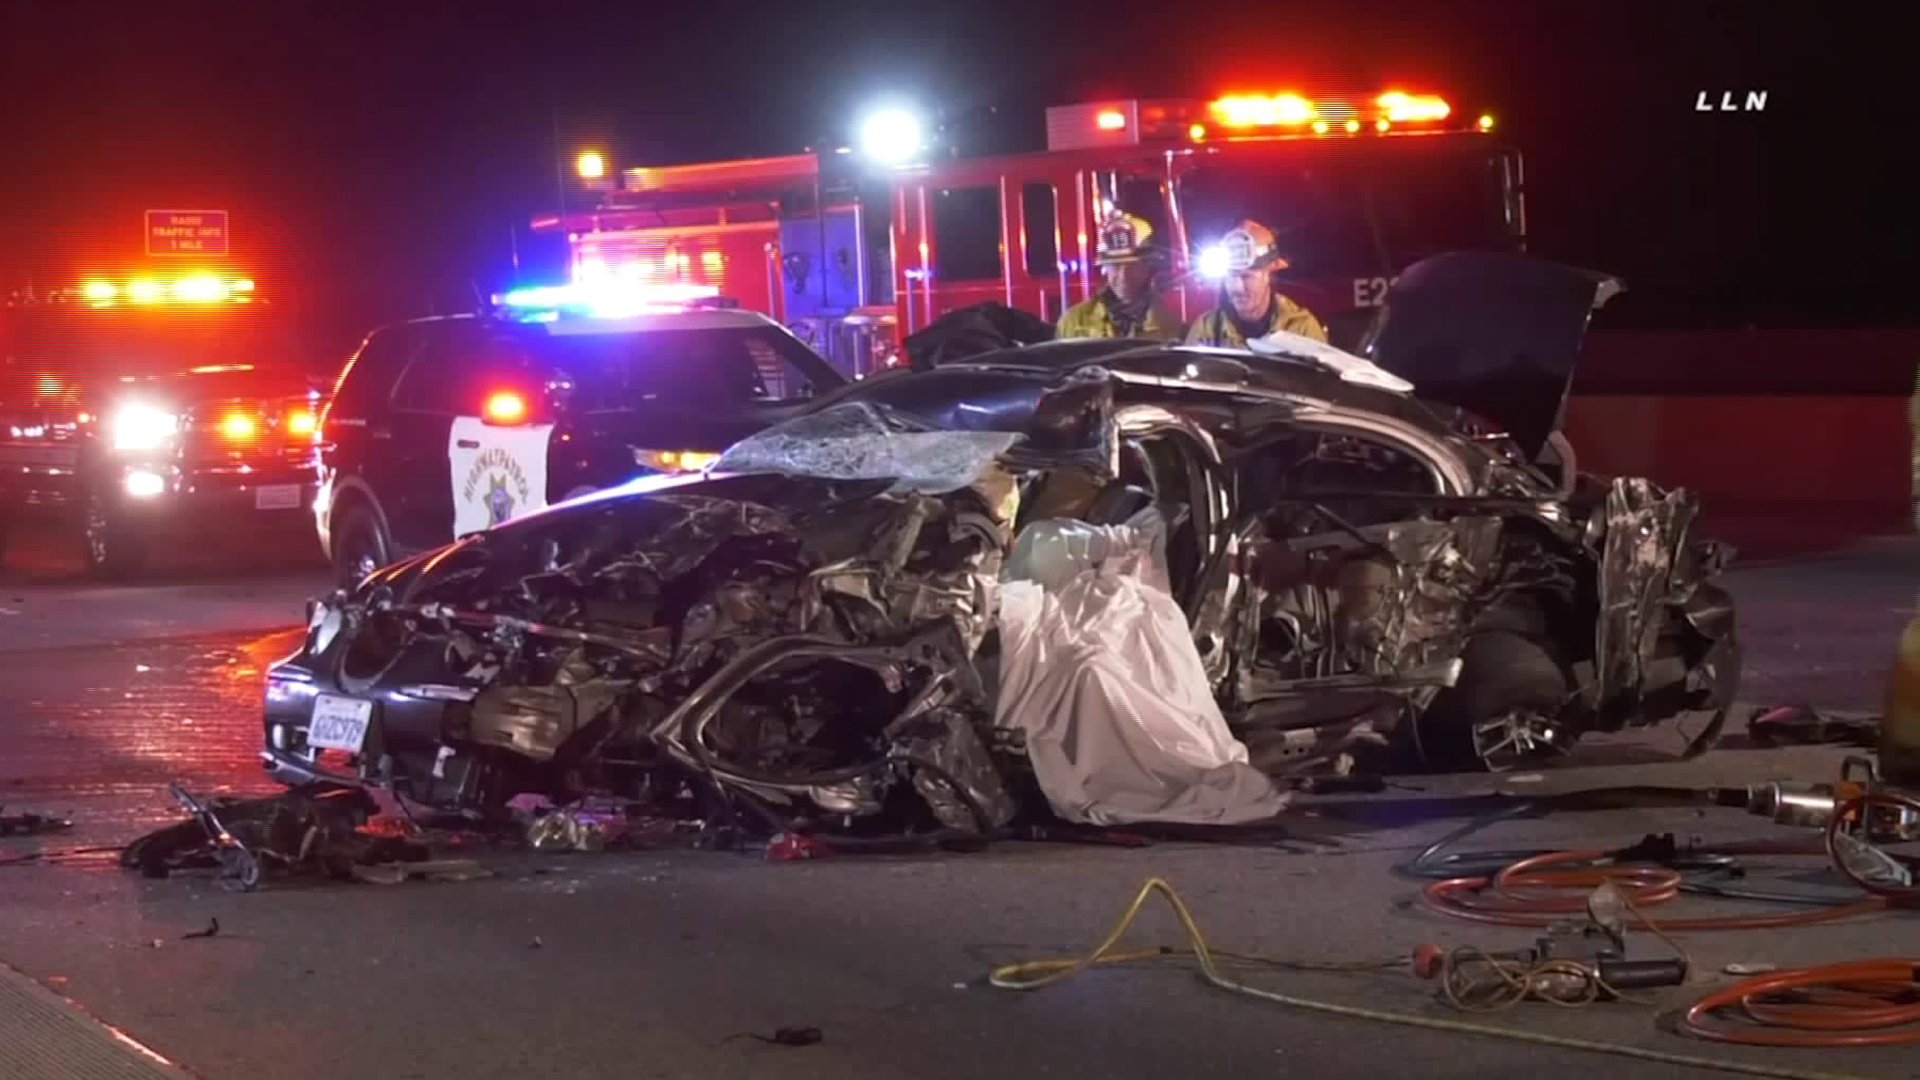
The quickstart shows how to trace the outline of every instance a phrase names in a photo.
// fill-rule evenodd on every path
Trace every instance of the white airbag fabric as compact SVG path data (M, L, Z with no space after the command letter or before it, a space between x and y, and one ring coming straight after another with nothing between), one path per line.
M1232 825L1269 818L1286 807L1288 797L1248 763L1247 749L1227 730L1182 611L1164 587L1165 577L1154 556L1165 547L1158 515L1142 516L1136 525L1097 527L1074 522L1039 522L1025 530L1007 571L1037 572L1045 581L1011 580L1002 585L999 616L1003 655L996 723L1022 731L1040 785L1056 813L1068 821L1107 825L1141 821Z

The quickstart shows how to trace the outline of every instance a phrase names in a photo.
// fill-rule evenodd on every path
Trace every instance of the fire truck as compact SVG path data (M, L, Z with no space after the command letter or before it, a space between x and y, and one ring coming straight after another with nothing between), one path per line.
M88 570L103 577L138 573L157 545L215 531L250 534L280 521L298 529L313 501L313 442L324 385L294 360L286 315L241 270L205 265L192 269L103 275L49 290L21 291L0 302L0 549L28 518L64 525L79 538Z
M1391 89L1366 95L1238 94L1207 101L1112 99L1048 108L1045 150L979 157L929 153L910 118L896 113L869 119L870 145L785 156L630 169L589 211L536 217L534 230L565 232L575 283L616 290L627 284L708 284L789 326L852 377L898 361L899 342L947 312L993 301L1051 320L1102 288L1095 256L1098 221L1115 209L1146 219L1175 255L1165 297L1188 322L1220 302L1205 254L1240 218L1254 218L1276 231L1290 265L1276 277L1279 289L1317 314L1337 346L1354 348L1399 269L1447 249L1525 250L1526 231L1522 155L1496 138L1490 114L1459 115L1444 98Z

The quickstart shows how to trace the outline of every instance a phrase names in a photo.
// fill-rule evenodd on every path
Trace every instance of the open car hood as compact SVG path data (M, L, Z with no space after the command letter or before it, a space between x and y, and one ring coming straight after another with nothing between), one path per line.
M1503 428L1529 457L1537 457L1551 433L1558 428L1591 314L1624 289L1620 281L1607 274L1524 256L1500 253L1452 252L1413 263L1397 278L1387 294L1382 311L1361 352L1379 366L1412 382L1420 397L1461 407Z

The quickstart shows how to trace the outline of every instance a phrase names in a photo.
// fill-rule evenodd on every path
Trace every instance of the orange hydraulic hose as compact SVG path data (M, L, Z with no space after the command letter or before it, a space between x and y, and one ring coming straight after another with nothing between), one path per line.
M1601 851L1569 851L1536 856L1512 864L1492 877L1462 877L1432 882L1421 891L1424 904L1432 910L1467 920L1504 926L1545 927L1586 909L1587 897L1597 886L1611 881L1636 912L1627 924L1639 930L1702 931L1787 928L1836 921L1883 910L1889 901L1879 896L1784 914L1663 919L1652 925L1636 911L1675 898L1684 879L1678 871L1656 866L1595 866L1607 856Z
M1906 958L1857 961L1770 973L1748 979L1701 999L1687 1011L1681 1025L1686 1034L1713 1041L1772 1047L1848 1047L1920 1044L1920 959ZM1715 1019L1716 1012L1733 1009L1743 1012L1748 1023L1735 1024Z

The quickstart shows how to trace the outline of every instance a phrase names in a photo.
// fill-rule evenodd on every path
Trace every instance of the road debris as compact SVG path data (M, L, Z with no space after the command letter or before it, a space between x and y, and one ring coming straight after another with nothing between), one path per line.
M445 859L375 864L353 864L349 872L354 880L372 884L393 885L416 879L447 882L462 882L491 877L493 873L472 859Z
M0 806L0 836L31 836L49 833L70 831L74 823L68 819L31 812L4 814L4 806Z
M208 927L204 930L188 932L182 935L182 940L188 940L212 938L220 932L220 925L217 918L210 918Z
M1748 734L1758 745L1770 747L1784 745L1847 745L1872 749L1878 744L1882 725L1880 716L1867 713L1821 712L1806 704L1795 704L1755 710L1748 722Z
M818 1027L780 1027L770 1036L752 1032L745 1032L729 1037L728 1041L746 1038L754 1039L767 1044L794 1047L802 1047L816 1045L824 1041L824 1032Z

